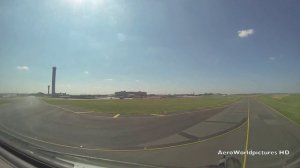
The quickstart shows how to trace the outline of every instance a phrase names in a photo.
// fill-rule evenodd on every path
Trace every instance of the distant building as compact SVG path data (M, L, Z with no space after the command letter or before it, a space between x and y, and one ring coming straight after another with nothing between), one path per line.
M137 92L133 92L121 91L119 92L115 92L115 97L122 98L140 98L147 97L147 92L143 92L139 91Z
M55 93L55 96L59 97L64 96L68 96L68 94L66 93Z

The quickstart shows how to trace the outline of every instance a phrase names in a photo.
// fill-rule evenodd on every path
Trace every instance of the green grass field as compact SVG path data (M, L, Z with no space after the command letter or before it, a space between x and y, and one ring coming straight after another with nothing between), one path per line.
M223 106L238 101L240 98L236 96L203 96L205 97L193 98L175 98L153 99L128 99L106 100L73 100L55 99L47 98L49 99L44 99L47 103L56 105L71 106L76 107L90 111L101 112L105 112L115 114L158 114L174 112L183 111L192 111L197 110L219 106Z
M279 95L274 95L262 96L258 97L258 99L275 109L281 113L285 116L292 120L298 124L300 124L300 94L289 94L291 95L283 94L277 94Z
M0 98L0 104L3 104L11 102L10 99L4 98Z

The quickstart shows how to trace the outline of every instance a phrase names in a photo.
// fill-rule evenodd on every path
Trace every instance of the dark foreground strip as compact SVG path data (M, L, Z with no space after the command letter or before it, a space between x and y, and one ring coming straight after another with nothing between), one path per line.
M22 141L11 137L0 130L0 151L4 158L11 162L14 165L20 168L36 168L34 167L43 168L73 168L74 165L58 160L57 160L52 157L47 156L41 153L31 151L26 144Z

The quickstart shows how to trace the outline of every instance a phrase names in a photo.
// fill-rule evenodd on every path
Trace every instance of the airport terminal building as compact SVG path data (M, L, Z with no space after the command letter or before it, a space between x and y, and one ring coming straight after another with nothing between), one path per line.
M115 97L122 98L142 98L147 96L147 92L143 92L139 91L137 92L133 92L121 91L119 92L115 92Z

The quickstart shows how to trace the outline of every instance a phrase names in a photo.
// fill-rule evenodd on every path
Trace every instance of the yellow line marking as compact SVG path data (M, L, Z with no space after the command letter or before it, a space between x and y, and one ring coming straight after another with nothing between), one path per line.
M44 143L56 146L64 147L67 148L85 150L90 151L94 151L113 152L125 152L144 151L150 151L166 149L180 147L186 146L194 144L200 143L218 138L224 136L237 130L244 126L246 122L245 122L238 127L234 129L219 135L205 139L193 142L183 144L168 146L164 147L150 148L145 147L142 149L114 149L96 148L88 148L82 147L82 148L78 146L73 146L61 144L56 143L43 140L35 138L25 135L22 134L13 130L12 130L0 123L0 127L1 126L7 130L9 130L10 132L5 131L8 134L15 137L11 132L13 132L18 135L29 139Z
M116 115L112 117L115 118L116 118L120 116L120 114L116 114Z
M250 122L250 111L249 98L248 101L248 108L247 112L248 114L247 125L246 140L244 152L245 152L243 159L243 168L246 168L247 155L246 153L248 149L249 140L249 136Z
M286 116L280 112L269 105L261 101L256 99L258 102L264 105L270 109L278 114L282 117L286 119L291 123L297 126L300 126L300 124L297 123Z

